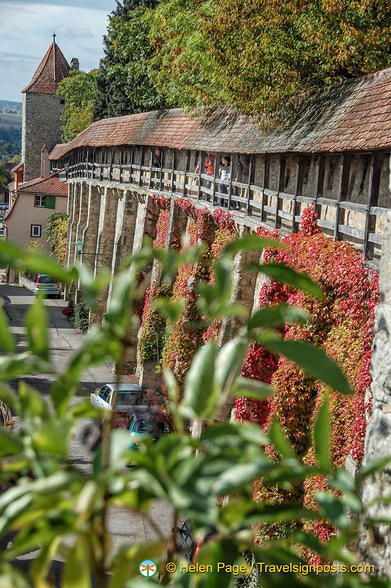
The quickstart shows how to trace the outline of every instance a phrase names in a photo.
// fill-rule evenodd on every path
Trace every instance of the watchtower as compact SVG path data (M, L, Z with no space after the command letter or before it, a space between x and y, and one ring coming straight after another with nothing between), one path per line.
M23 98L22 133L22 161L24 165L24 181L39 177L41 170L41 151L43 144L47 145L50 151L60 140L60 133L62 124L61 117L64 101L62 97L55 95L59 82L69 75L70 66L55 41L55 35L53 35L53 41L35 72L29 85L22 90Z

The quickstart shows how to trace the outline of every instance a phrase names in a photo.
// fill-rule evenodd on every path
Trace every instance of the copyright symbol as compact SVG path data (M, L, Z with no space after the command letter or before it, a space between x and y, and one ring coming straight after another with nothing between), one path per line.
M170 573L174 573L176 570L176 564L173 562L168 562L166 565L166 571Z

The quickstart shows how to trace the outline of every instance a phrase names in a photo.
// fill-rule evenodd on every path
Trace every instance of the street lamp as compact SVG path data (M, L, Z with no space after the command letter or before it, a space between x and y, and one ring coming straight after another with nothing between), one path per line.
M81 240L77 240L75 243L75 248L76 254L80 255L80 261L84 261L83 260L87 261L90 265L94 267L97 260L102 257L101 255L96 253L85 251L84 248L85 243Z
M80 240L77 240L75 243L75 249L77 254L81 255L83 254L84 242Z

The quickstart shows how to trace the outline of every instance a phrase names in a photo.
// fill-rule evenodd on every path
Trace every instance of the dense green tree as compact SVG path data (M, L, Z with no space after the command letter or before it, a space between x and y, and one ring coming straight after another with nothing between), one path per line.
M20 149L18 145L4 140L0 139L0 162L6 162L10 160L16 155L20 154Z
M11 128L0 127L0 140L6 141L6 142L17 145L20 149L21 145L21 125L19 128L15 128L11 127Z
M173 100L180 106L206 109L220 105L233 105L241 112L258 115L272 115L287 107L294 107L302 97L322 87L386 67L391 63L390 45L391 19L389 0L320 0L314 1L292 0L163 0L156 10L152 35L157 51L155 61L157 82L168 100Z
M2 162L0 162L0 188L3 189L8 189L8 183L11 182L11 175L7 168L6 168Z
M65 142L70 141L79 133L93 122L93 116L92 114L94 98L96 94L96 79L98 70L93 70L87 73L79 70L72 70L70 76L63 79L60 83L58 87L57 93L65 98L65 104L62 116L65 123L62 129L61 139Z
M111 116L118 116L162 107L163 103L158 93L151 71L151 60L156 50L149 42L149 35L152 14L157 2L153 0L145 1L129 0L117 4L117 8L110 17L107 34L104 38L104 45L105 57L101 60L99 72L97 79L97 94L94 107L94 120Z

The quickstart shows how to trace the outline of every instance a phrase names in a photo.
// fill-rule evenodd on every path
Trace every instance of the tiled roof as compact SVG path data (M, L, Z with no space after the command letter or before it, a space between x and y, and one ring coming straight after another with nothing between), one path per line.
M59 82L69 75L70 66L56 43L52 43L46 53L33 76L30 84L23 89L22 92L30 92L48 94L55 94Z
M50 155L50 160L58 160L70 151L79 147L92 147L130 145L140 145L166 147L182 149L239 153L329 152L377 150L391 147L391 68L327 89L309 98L301 108L294 122L282 131L261 131L255 118L217 112L207 119L202 116L191 118L179 109L156 111L100 120L92 124L69 143L56 146Z
M33 179L18 185L18 193L27 193L51 195L67 196L67 186L65 182L60 182L58 176L59 172L45 178L42 177Z

